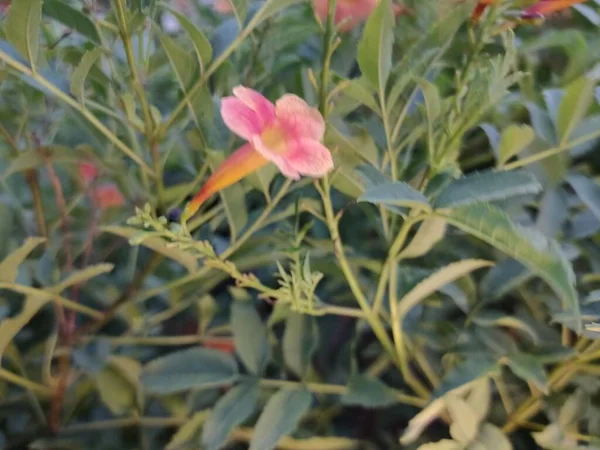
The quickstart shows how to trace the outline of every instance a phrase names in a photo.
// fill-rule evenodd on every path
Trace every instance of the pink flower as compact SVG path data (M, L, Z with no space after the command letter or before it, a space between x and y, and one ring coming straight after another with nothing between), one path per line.
M270 162L274 163L285 176L292 179L299 179L301 175L320 178L333 169L333 161L329 150L321 143L325 130L325 124L322 116L316 109L309 106L303 99L291 94L283 95L274 105L259 93L249 88L239 86L233 89L234 96L222 99L221 113L225 123L235 134L249 142L234 153L217 168L198 193L187 206L182 216L184 221L195 213L203 202L216 192L236 182Z
M90 193L91 198L97 207L102 210L113 207L119 207L124 205L125 200L122 194L118 188L114 183L104 183L92 189Z
M98 175L98 170L96 166L92 163L80 163L78 167L81 178L86 186L90 184Z
M336 8L334 21L339 31L346 32L351 30L367 19L378 5L379 0L336 0ZM313 0L313 8L315 13L322 22L326 22L328 14L328 0ZM403 5L393 4L394 17L407 11Z
M232 6L231 0L215 0L214 3L214 9L218 12L222 13L223 14L228 14L232 12L233 12L233 4Z

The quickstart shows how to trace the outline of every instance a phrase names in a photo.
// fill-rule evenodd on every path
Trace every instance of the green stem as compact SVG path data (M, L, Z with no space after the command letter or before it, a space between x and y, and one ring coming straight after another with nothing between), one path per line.
M55 85L39 74L34 72L28 67L14 59L0 49L0 59L13 69L32 78L55 96L74 109L78 112L93 126L109 140L113 145L139 165L142 169L152 176L154 176L152 169L130 148L125 144L114 134L95 116L86 108L75 100L69 95L56 87Z
M46 386L36 383L25 378L15 374L3 368L0 368L0 379L12 383L37 394L44 397L52 397L53 393L53 390Z
M332 45L335 32L335 21L336 0L328 0L328 10L327 21L324 36L324 44L323 65L321 73L321 80L319 102L319 109L324 118L327 116L327 104L328 92L329 74L331 57L333 53Z

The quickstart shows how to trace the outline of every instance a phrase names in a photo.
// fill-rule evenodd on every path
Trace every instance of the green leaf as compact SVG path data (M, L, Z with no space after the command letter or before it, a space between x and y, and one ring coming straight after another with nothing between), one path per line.
M450 427L450 434L453 439L466 445L473 441L477 434L479 425L479 421L477 416L474 411L467 402L457 395L453 395L447 399L446 404L449 413L452 420Z
M247 223L248 217L245 201L245 190L239 182L219 192L223 203L230 227L231 238L234 242L241 231ZM225 160L226 156L223 152L207 151L207 158L213 171Z
M506 213L492 205L484 203L477 203L461 206L446 213L438 213L456 227L492 245L523 263L540 276L548 283L562 300L564 308L570 310L579 316L579 304L574 285L574 275L571 266L562 253L556 242L547 238L531 229L520 227L513 223Z
M395 206L407 207L430 211L431 207L426 197L420 192L414 189L407 184L402 182L387 182L378 185L367 187L362 195L358 199L359 202L365 202Z
M493 265L491 261L472 259L466 259L448 265L442 268L419 283L404 296L398 303L398 317L401 319L405 317L407 313L419 303L449 283L457 279L462 277L475 270Z
M425 79L418 79L417 82L420 88L424 98L426 112L427 116L428 136L428 145L430 162L431 160L432 162L435 155L435 149L434 126L442 110L442 101L437 87L433 84Z
M499 167L503 166L506 162L526 148L535 138L535 134L532 128L527 125L521 125L511 124L502 131L498 147L497 159Z
M498 368L498 363L487 354L469 354L465 360L454 367L450 371L443 379L441 383L432 395L432 399L439 399L449 392L455 389L465 385L481 377L486 376Z
M231 310L231 323L236 351L246 367L250 372L256 375L262 374L270 360L271 352L268 336L268 329L261 319L252 303L245 301L234 301Z
M595 80L584 76L571 83L566 89L561 101L558 112L557 121L557 131L560 144L566 143L574 130L587 113L594 99L594 92Z
M162 32L155 24L155 30L162 46L174 70L177 79L181 87L184 91L189 87L195 75L197 67L193 58L188 51L183 48L176 40Z
M27 295L23 301L23 305L19 313L11 317L4 317L0 322L0 361L6 348L23 327L25 327L33 317L49 300L51 296L41 293L36 295Z
M102 263L100 264L92 265L72 273L65 279L51 288L52 292L59 293L72 286L85 282L94 277L110 272L114 267L114 265L109 263Z
M209 418L204 427L201 440L203 448L207 450L217 450L222 448L231 432L236 427L243 423L256 410L259 396L259 390L258 383L254 380L241 383L225 394L215 405Z
M535 356L520 352L513 352L507 356L507 363L508 365L515 375L526 381L531 382L539 388L543 393L549 394L548 381L544 367L541 363Z
M532 174L525 172L484 171L470 174L454 181L447 185L434 202L435 208L446 208L486 201L503 200L514 196L537 193L541 190L541 186Z
M182 27L186 32L191 40L197 56L201 72L204 72L212 60L212 48L209 41L205 36L202 31L193 24L188 17L174 9L169 7L169 11L176 17Z
M296 427L299 420L310 408L312 401L312 393L302 390L292 390L282 389L276 393L270 398L265 407L256 424L250 445L249 450L270 450L274 449L281 438L291 433Z
M178 430L173 436L166 446L166 450L178 450L183 449L193 441L195 441L200 431L203 427L209 416L209 410L203 410L193 414Z
M186 268L191 273L196 272L198 265L197 258L184 250L170 246L161 238L149 235L141 241L141 245L150 249L164 256L177 262ZM144 233L132 228L115 226L105 226L100 228L101 231L123 237L126 239L131 239L143 236Z
M78 32L89 39L99 44L101 43L101 39L94 23L89 16L85 14L81 11L72 7L63 1L59 0L44 0L42 12L46 16L56 20L69 28Z
M376 88L380 92L385 91L387 82L392 66L392 56L394 17L390 0L381 0L376 8L367 21L357 48L357 59L361 72Z
M527 334L534 344L539 344L539 338L536 331L529 325L523 321L513 316L506 315L504 312L488 310L486 311L479 311L473 318L474 323L481 326L493 326L511 328Z
M15 250L3 259L0 263L0 281L5 282L14 282L18 273L18 268L32 251L42 243L46 241L46 239L37 237L27 238L21 247Z
M583 175L577 174L571 174L567 179L573 189L579 197L594 215L600 220L600 185L591 179Z
M481 290L484 298L483 302L490 303L502 297L534 276L533 272L527 267L515 259L509 258L497 263L484 277L481 284Z
M75 164L86 161L91 161L96 164L99 163L96 156L90 151L84 147L76 150L72 148L56 145L45 146L46 153L44 158L37 149L27 150L20 152L16 157L11 160L10 164L1 177L6 178L15 173L22 172L26 170L40 167L45 165L47 160L51 160L53 163L70 164Z
M96 385L102 401L110 410L114 415L121 415L135 409L137 401L137 392L136 385L131 383L131 380L127 379L115 365L109 363L96 375L95 379ZM137 361L131 360L130 361L138 365Z
M298 376L302 378L310 366L311 358L317 340L315 324L315 319L311 316L290 311L286 321L286 326L283 338L283 354L286 365Z
M476 420L480 423L485 419L489 412L492 398L490 385L490 381L488 377L481 377L472 383L472 387L466 398L466 400L476 416Z
M377 408L390 406L398 402L396 391L390 388L378 379L358 374L353 374L349 380L347 393L342 396L340 400L343 405L355 405L367 408Z
M23 57L28 61L34 71L37 62L39 49L39 32L41 24L42 0L19 0L13 2L9 9L5 24L5 28L6 38Z
M70 83L70 89L72 94L82 103L84 102L84 93L85 81L89 72L103 52L101 48L96 48L92 50L86 51L81 60L73 72Z
M177 351L151 361L144 367L140 379L143 386L148 392L158 394L167 394L184 391L190 389L195 389L224 386L235 382L238 376L238 370L234 357L216 350L201 348L191 348L185 350Z
M248 9L247 0L230 0L233 8L233 11L239 24L242 29L245 25Z
M444 237L446 230L446 221L436 216L433 216L426 219L422 222L417 232L407 246L402 251L399 256L403 260L422 256L426 254Z
M497 427L489 423L484 423L481 427L477 438L477 442L483 445L485 450L512 450L513 448L511 442L503 432Z

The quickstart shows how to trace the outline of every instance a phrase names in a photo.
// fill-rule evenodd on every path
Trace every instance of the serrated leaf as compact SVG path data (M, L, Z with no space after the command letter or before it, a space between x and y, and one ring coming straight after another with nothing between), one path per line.
M469 174L448 184L436 199L433 205L437 208L446 208L486 201L501 200L520 195L531 194L535 194L541 190L541 186L537 181L533 175L527 172L508 172L484 171Z
M397 393L378 379L358 374L353 374L350 378L348 384L348 392L342 396L340 400L343 405L352 405L361 406L365 408L377 408L390 406L397 403Z
M257 406L259 394L259 387L256 381L242 382L225 394L215 405L210 416L203 429L201 441L203 446L207 450L217 450L221 448L234 428L244 422L255 410Z
M63 1L59 0L44 0L42 11L44 15L56 20L65 26L80 33L82 35L99 44L101 43L98 31L93 21L85 14L81 11L72 7Z
M188 17L173 8L169 8L169 10L177 19L182 27L187 33L193 44L198 60L201 71L202 73L208 66L212 59L212 48L209 41L200 29L193 24Z
M567 87L560 103L557 118L557 131L560 144L566 143L574 130L587 113L593 101L595 80L585 76L576 80Z
M381 0L376 8L367 21L357 48L357 59L361 72L373 85L380 92L384 92L392 66L392 55L393 35L394 17L390 0Z
M444 237L446 230L446 221L436 216L426 219L422 222L417 232L407 246L402 251L399 256L402 259L416 258L426 254Z
M468 259L452 263L442 268L419 283L398 301L398 317L402 320L412 308L438 290L449 283L475 270L493 265L492 262L484 260Z
M446 399L446 406L452 420L450 427L450 434L453 439L466 445L467 444L473 441L477 434L479 423L477 416L474 411L464 399L456 395L449 395Z
M86 78L91 69L103 52L101 48L97 48L85 52L81 60L75 69L71 77L70 86L71 93L82 103L84 102L84 91Z
M270 398L265 407L256 424L250 445L249 450L270 450L274 449L281 438L294 431L300 418L308 411L312 403L312 393L302 390L292 390L282 389L276 393Z
M514 156L518 154L528 146L535 139L535 134L532 128L527 125L520 125L512 124L503 130L499 140L497 158L498 166L501 167Z
M223 386L233 383L238 378L238 370L235 360L232 356L216 350L201 348L192 348L184 350L177 351L153 360L144 367L140 379L141 384L148 392L158 394L168 394L187 390Z
M248 216L245 201L245 195L244 188L238 183L223 189L219 193L223 203L230 227L231 239L235 241L241 230L247 224ZM208 160L212 169L215 170L221 162L225 160L226 155L222 152L208 151L207 156Z
M520 352L513 352L507 356L507 363L508 365L515 375L537 386L540 390L546 394L549 392L547 376L543 366L536 357Z
M286 365L298 376L302 378L310 366L311 358L317 339L314 318L308 315L290 311L286 320L286 326L283 338L283 354Z
M567 179L569 183L578 196L595 216L600 220L600 185L591 179L583 175L577 174L570 174Z
M181 264L191 273L196 272L198 265L196 257L185 251L168 245L163 239L152 236L142 240L141 245L150 249L160 254ZM100 228L101 231L123 237L123 238L128 239L134 238L141 233L137 230L132 228L115 226L105 226Z
M466 232L492 245L520 261L544 279L561 298L564 308L573 311L575 315L579 315L579 305L574 285L574 275L571 267L559 248L557 243L541 235L533 230L516 226L503 211L492 205L484 203L476 203L458 207L440 215L447 219L449 223Z
M387 182L378 185L367 187L362 195L358 199L359 202L365 202L395 206L415 208L427 211L432 209L426 197L420 192L414 189L407 184L402 182Z
M268 336L268 329L261 319L253 305L247 301L234 301L231 311L231 324L233 332L235 347L237 352L247 369L252 373L259 376L265 369L269 361L271 352Z
M39 32L41 23L42 5L42 0L20 0L12 3L11 7L9 8L5 24L5 33L8 40L20 54L23 57L29 62L34 72L37 61L39 49Z

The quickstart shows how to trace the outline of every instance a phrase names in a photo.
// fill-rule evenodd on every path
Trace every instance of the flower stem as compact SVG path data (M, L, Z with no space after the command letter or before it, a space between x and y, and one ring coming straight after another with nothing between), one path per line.
M329 82L329 74L331 57L333 53L332 43L335 32L335 22L334 24L336 5L336 0L328 0L328 10L327 21L324 36L323 49L323 64L321 74L321 80L319 102L319 110L325 119L326 118L327 112L328 84Z

